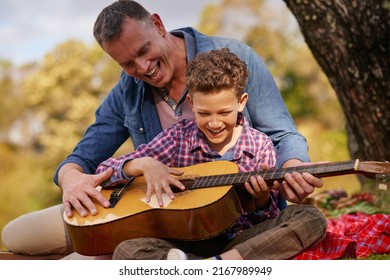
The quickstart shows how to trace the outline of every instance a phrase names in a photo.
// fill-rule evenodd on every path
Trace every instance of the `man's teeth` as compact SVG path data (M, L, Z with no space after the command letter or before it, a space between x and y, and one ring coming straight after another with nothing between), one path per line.
M152 77L157 71L157 67L155 67L149 72L145 74L149 76Z

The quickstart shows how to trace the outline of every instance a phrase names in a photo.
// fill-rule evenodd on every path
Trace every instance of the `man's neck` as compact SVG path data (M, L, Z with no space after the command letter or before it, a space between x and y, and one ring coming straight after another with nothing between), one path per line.
M172 52L172 56L174 60L174 71L172 79L170 83L166 85L166 90L168 90L170 97L177 103L185 89L185 75L187 64L187 59L185 43L184 38L179 37L175 36L169 34L171 40Z

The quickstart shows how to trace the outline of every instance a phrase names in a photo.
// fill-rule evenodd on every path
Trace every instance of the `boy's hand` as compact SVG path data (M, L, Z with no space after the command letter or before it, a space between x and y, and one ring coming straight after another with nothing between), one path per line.
M150 202L152 195L155 194L160 207L164 207L162 196L164 192L173 200L175 197L173 192L170 186L174 186L182 190L186 189L184 185L180 181L171 175L179 176L183 174L184 171L169 167L157 160L153 158L149 157L143 157L127 162L123 168L127 176L134 176L143 175L147 186L146 197L146 202Z
M262 177L263 176L257 175L259 176L251 176L250 179L250 183L246 182L244 185L249 194L253 197L256 208L260 209L265 207L268 201L270 192L270 189ZM264 171L269 169L268 165L266 164L262 164L262 170Z

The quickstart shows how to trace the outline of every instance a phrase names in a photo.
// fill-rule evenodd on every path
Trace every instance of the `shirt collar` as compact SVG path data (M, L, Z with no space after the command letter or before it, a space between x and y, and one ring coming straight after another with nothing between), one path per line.
M175 36L184 38L186 49L187 61L189 61L193 59L193 58L196 54L196 42L194 37L190 34L182 30L173 30L175 31L171 31L171 34Z

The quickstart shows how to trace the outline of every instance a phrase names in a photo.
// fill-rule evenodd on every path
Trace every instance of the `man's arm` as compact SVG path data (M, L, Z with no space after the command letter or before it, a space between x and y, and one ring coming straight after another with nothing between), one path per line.
M67 215L72 216L72 207L82 216L86 216L89 212L93 215L97 213L96 208L91 199L94 198L103 206L109 206L107 201L95 188L111 176L112 170L98 175L93 175L98 165L107 158L111 157L118 148L129 138L129 134L124 124L124 104L122 88L119 81L97 110L95 123L89 126L81 141L77 145L71 155L61 162L54 175L54 181L63 190L63 203Z
M277 167L280 168L286 162L291 159L298 159L304 162L308 162L309 160L307 143L305 137L297 131L296 126L289 112L275 83L271 74L262 60L252 49L248 61L248 66L250 75L246 90L249 95L249 101L246 106L248 118L254 128L267 134L271 139L275 147L277 154Z
M308 149L305 137L298 132L291 116L287 109L274 81L270 73L261 59L253 50L248 63L251 75L248 82L247 91L250 95L249 100L252 100L247 103L248 115L253 127L267 134L271 139L274 144L277 154L277 167L287 167L307 164L310 160L308 154ZM322 187L322 180L307 173L301 174L295 173L285 175L285 181L281 184L275 182L274 187L279 188L282 196L290 202L298 203L314 191L315 187Z
M72 163L78 165L83 173L94 174L97 167L100 163L113 155L116 151L130 136L128 131L124 124L125 113L124 112L124 94L119 81L96 111L95 115L96 119L94 123L88 127L83 137L69 156L59 164L54 175L54 182L59 186L59 171L63 172L68 168L62 169L63 166Z

